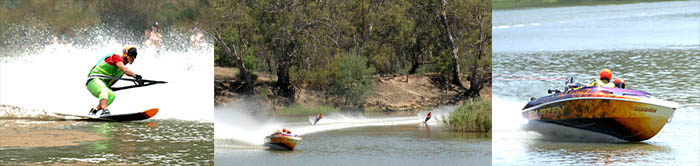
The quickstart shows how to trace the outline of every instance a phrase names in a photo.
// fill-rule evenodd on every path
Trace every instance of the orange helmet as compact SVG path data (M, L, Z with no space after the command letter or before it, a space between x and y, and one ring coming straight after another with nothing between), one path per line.
M122 51L123 54L121 55L124 57L129 56L133 58L136 58L137 54L137 49L135 47L131 46L126 46Z
M614 81L615 84L621 83L619 84L625 84L625 81L624 80L620 78L616 78Z
M603 80L605 79L606 80L610 81L612 76L612 74L611 70L610 70L606 68L605 68L601 70L600 75L600 79Z
M284 127L282 131L286 133L288 130L285 128Z
M625 86L625 82L624 80L620 78L616 78L614 81L614 83L617 88L623 88L624 90Z

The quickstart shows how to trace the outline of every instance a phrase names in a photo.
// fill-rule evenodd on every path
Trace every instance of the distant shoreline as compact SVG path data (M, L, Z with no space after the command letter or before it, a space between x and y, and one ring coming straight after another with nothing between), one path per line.
M441 105L461 105L464 101L453 101L457 92L440 89L433 79L436 74L416 74L407 76L403 75L382 76L376 75L372 76L372 80L375 86L375 90L371 93L362 109L366 111L381 111L385 112L408 111L418 111L436 108ZM257 94L253 96L246 96L233 90L239 82L233 76L239 71L235 68L221 67L215 67L215 106L225 106L231 103L246 100L254 100L267 107L264 111L277 110L285 107L283 105L275 103L276 97L270 92L267 94ZM300 89L297 95L297 100L291 105L317 106L321 107L329 104L323 102L324 98L321 92L305 89ZM258 88L274 83L276 77L266 74L259 74L258 80L254 86ZM491 86L490 84L480 91L482 98L491 98Z

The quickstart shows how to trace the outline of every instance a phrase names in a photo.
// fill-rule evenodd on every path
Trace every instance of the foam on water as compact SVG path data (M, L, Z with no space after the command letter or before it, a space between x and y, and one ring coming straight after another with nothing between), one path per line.
M492 112L493 120L492 127L494 131L514 131L520 130L521 126L527 124L527 119L522 118L520 111L526 102L516 100L494 95L492 97L493 105ZM494 133L494 137L496 137L496 133Z
M322 124L312 125L307 125L289 128L297 134L304 135L318 132L327 131L348 128L356 127L377 126L399 125L408 124L417 124L421 122L421 119L415 116L397 117L372 118L368 118L361 115L356 115L357 118L353 120L349 119ZM327 119L322 119L323 122ZM341 112L336 114L342 114Z
M0 117L31 117L37 114L56 112L81 115L87 114L88 110L97 105L98 100L90 94L85 85L89 71L100 59L109 53L119 53L125 45L135 45L139 50L139 56L132 65L126 66L146 79L167 81L169 83L119 91L115 92L116 98L109 108L112 114L131 113L145 110L151 108L160 108L159 113L153 118L158 119L170 118L174 119L211 121L213 116L213 51L213 47L210 42L200 49L176 48L163 48L159 50L145 48L136 43L140 42L123 43L112 40L106 40L86 46L77 46L70 44L58 44L46 46L42 49L26 51L18 55L6 56L0 56L0 104L21 108L26 111L0 111ZM114 87L133 85L129 82L120 81ZM97 38L115 38L102 36ZM43 110L43 112L31 110Z

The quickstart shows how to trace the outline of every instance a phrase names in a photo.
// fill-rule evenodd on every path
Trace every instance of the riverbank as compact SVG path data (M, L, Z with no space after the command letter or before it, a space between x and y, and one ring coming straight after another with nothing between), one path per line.
M435 108L441 105L462 105L464 101L459 100L456 92L441 88L444 82L441 82L437 74L426 73L428 74L404 75L393 75L385 76L373 75L372 80L375 87L362 107L366 111L382 111L386 112L407 111L418 111L428 109ZM241 86L240 81L236 80L235 75L239 72L237 68L215 67L215 106L225 106L231 103L242 101L256 104L265 111L276 110L286 110L283 105L278 102L279 98L272 93L272 86L276 80L276 76L263 73L254 72L258 77L254 86L257 93L253 95L245 95L235 91ZM301 88L296 95L296 101L291 105L303 105L306 107L344 107L329 104L325 102L326 98L322 92ZM485 88L480 91L482 98L491 98L491 86L489 83ZM463 85L469 85L468 81L463 81Z

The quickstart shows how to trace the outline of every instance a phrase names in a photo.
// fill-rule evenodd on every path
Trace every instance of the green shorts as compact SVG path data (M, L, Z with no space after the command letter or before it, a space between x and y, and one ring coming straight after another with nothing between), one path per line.
M107 105L111 105L115 97L114 92L106 86L104 82L99 78L95 78L91 80L90 80L86 86L87 86L87 88L94 97L96 97L101 100L106 99L108 100Z

